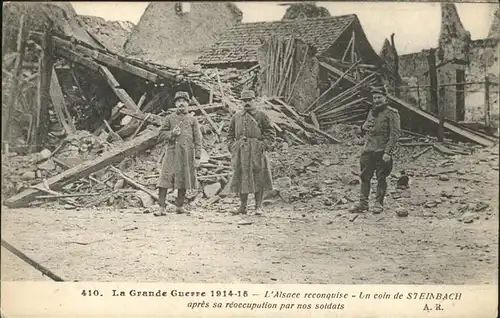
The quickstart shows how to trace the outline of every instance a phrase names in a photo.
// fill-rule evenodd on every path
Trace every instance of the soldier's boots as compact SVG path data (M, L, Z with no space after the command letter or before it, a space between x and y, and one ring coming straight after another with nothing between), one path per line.
M264 214L263 203L263 191L259 191L255 193L255 215L262 215Z
M382 213L384 209L383 204L384 199L386 191L386 189L382 187L377 187L376 197L376 201L374 207L373 205L372 211L374 214L378 214Z
M351 208L350 207L349 212L354 213L364 213L368 211L369 209L367 200L360 200L358 203Z
M166 206L163 207L158 207L156 210L153 214L155 216L165 216L167 213L166 214L167 208Z
M178 214L182 214L186 213L186 211L183 206L184 206L186 191L185 189L178 189L178 195L176 199L176 213Z
M237 215L238 214L247 214L247 208L248 194L240 194L240 206L233 214Z
M382 213L384 208L383 209L383 205L379 202L377 200L371 210L373 214L378 214Z
M360 198L358 203L350 209L348 210L352 213L363 213L368 211L369 209L368 203L368 199L370 191L370 183L368 182L362 182L361 185Z

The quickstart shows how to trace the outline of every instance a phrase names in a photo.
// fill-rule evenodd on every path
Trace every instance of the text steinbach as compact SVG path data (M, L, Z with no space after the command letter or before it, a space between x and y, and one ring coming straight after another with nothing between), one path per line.
M170 296L175 297L204 297L208 295L205 291L201 292L197 291L181 291L175 290L167 291L159 289L155 291L144 291L140 290L132 289L127 292L127 291L112 289L112 296L122 296L145 297L166 297Z

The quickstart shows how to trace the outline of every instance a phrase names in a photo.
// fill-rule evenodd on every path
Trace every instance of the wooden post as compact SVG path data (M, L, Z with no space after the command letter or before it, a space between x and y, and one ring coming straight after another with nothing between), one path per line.
M15 105L17 99L19 95L18 91L19 89L19 80L21 75L22 63L24 56L25 47L24 34L24 21L25 15L22 15L20 19L20 26L18 35L17 48L17 56L13 74L9 97L8 96L7 106L4 112L2 112L2 126L1 137L7 151L9 142L10 132L9 134L10 115Z
M49 104L51 103L50 92L50 85L54 61L53 60L52 28L53 26L49 26L42 36L41 46L42 48L41 56L39 62L39 77L37 97L37 106L34 120L35 122L32 132L31 144L28 151L32 152L37 151L43 143L48 134L49 122Z
M420 88L418 78L417 79L417 105L419 109L421 109L421 105L420 92Z
M438 140L441 141L444 139L444 121L441 120L442 114L442 108L439 103L438 94L438 89L436 64L435 49L430 49L427 58L429 67L430 91L431 103L433 112L439 114Z
M444 86L438 85L439 91L438 89L439 94L438 101L439 116L438 139L439 143L444 141L444 125L445 113L444 108L446 101L445 93L446 91L446 87Z
M485 106L485 125L488 130L490 126L490 103L489 88L490 84L489 81L489 77L486 73L485 78L485 98L484 102Z

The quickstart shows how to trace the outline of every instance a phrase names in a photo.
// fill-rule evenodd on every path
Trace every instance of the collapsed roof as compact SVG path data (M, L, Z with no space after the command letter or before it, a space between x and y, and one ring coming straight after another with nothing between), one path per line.
M197 64L206 65L228 64L235 63L257 63L257 51L264 41L273 35L285 37L294 36L308 44L315 49L318 55L321 55L330 49L334 43L352 27L356 28L362 37L359 41L360 44L365 46L372 58L377 59L378 57L369 44L365 36L358 18L355 14L341 16L291 20L286 20L271 22L246 23L234 26L224 33L205 55L201 56L196 62Z

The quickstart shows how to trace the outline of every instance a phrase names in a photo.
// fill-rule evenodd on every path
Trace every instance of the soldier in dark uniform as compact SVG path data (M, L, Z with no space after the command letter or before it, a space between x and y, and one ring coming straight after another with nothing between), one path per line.
M370 190L370 182L375 172L377 180L376 202L371 210L376 214L383 212L383 205L387 187L387 183L386 179L391 173L393 166L393 156L400 132L400 118L397 110L388 106L387 101L387 93L384 87L372 87L371 92L373 96L373 107L370 111L366 120L362 127L362 131L366 133L364 148L360 158L360 162L361 172L360 176L361 182L361 190L359 203L350 209L351 212L360 213L368 211L368 201Z

